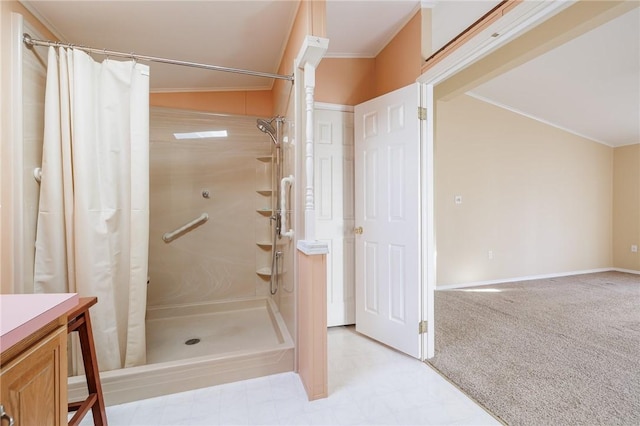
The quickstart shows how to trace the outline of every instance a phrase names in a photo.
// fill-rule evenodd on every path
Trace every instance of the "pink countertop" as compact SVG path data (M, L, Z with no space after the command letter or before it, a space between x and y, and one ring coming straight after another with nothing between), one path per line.
M0 351L4 351L47 324L65 313L78 304L78 295L74 293L66 293L62 294L0 294Z

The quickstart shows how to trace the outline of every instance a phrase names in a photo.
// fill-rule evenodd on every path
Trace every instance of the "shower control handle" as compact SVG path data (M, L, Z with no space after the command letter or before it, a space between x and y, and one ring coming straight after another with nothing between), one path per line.
M361 227L358 227L354 228L354 233L358 235L364 234L363 233L363 228Z

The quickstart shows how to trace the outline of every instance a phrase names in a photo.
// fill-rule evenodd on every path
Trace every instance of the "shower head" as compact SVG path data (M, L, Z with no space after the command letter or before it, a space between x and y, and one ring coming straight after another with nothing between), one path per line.
M262 119L257 119L257 128L263 132L268 133L275 134L275 130L271 123L274 120L269 121Z
M273 127L271 123L273 119L269 121L262 119L257 119L257 128L264 133L268 134L276 145L278 144L276 137L276 131L274 127Z

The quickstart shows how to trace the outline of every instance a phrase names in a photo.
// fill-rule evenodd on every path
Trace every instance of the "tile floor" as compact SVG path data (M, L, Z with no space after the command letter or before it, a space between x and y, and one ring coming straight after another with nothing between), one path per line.
M497 421L430 368L419 361L399 353L360 335L351 327L337 327L328 330L330 396L326 399L309 402L297 375L293 373L286 373L108 407L107 414L110 426L177 425L500 425ZM90 413L81 424L92 425Z

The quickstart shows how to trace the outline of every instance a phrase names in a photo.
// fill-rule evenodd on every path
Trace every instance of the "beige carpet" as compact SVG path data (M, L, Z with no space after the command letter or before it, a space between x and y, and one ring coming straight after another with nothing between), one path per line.
M429 363L496 416L511 425L640 425L640 275L606 272L567 277L436 292L436 355Z

